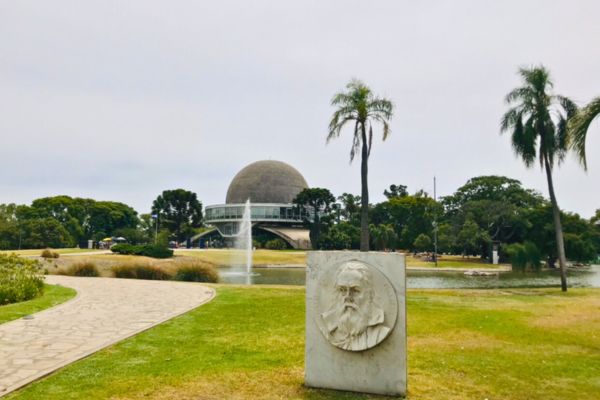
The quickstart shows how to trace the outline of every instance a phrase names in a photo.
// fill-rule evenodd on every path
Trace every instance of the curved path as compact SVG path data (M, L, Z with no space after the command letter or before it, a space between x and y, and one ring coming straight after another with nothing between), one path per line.
M31 319L19 319L0 325L0 397L28 383L114 343L145 330L192 309L211 300L215 294L213 289L194 283L103 278L84 278L50 275L45 282L74 288L78 294L74 299L50 309L34 314Z

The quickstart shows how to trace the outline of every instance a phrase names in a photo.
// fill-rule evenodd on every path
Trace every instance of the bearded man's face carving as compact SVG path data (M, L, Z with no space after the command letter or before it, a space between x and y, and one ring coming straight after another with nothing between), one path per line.
M347 269L340 272L337 278L336 283L337 296L341 314L340 316L339 333L343 335L357 335L361 333L366 329L369 317L368 311L371 300L371 291L369 287L365 285L363 274L358 270Z
M343 265L338 269L334 285L335 295L330 309L321 315L326 328L326 335L332 344L345 350L360 351L372 347L385 338L390 330L384 323L384 312L374 301L374 296L371 273L366 265L352 261Z

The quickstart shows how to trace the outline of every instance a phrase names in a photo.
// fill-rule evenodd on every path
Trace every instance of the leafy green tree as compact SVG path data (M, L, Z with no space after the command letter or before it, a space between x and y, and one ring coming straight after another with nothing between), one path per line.
M511 131L512 146L517 156L521 157L527 167L531 167L537 159L546 173L550 198L552 204L558 256L561 272L561 285L562 291L567 291L566 268L566 261L562 228L559 209L554 189L552 174L553 168L564 159L567 149L568 140L567 123L577 110L575 104L567 98L549 93L553 85L548 72L543 66L528 68L522 68L518 71L523 80L523 86L516 88L506 96L506 102L511 108L504 114L501 124L501 132ZM552 118L553 114L558 116L556 123Z
M394 248L398 238L393 226L390 224L386 224L374 225L372 224L370 228L373 243L374 247L378 250L386 250L390 248Z
M361 197L348 193L343 193L338 199L342 206L341 211L342 216L345 221L349 221L353 222L359 220L361 207Z
M116 231L128 228L137 229L139 222L136 211L132 208L120 202L104 201L95 201L89 205L87 221L84 227L87 237L99 240L107 236L115 236Z
M202 224L202 204L198 199L196 193L182 189L177 189L173 190L166 190L154 200L152 207L152 213L158 215L159 223L173 234L179 243L193 234L195 228L199 228Z
M565 239L565 249L569 259L574 261L585 262L595 261L598 256L598 252L592 241L585 238L585 236L571 233L565 233L564 237Z
M452 226L447 223L441 223L438 227L438 232L437 245L439 253L449 253L452 251L454 244L454 236L452 233Z
M341 221L342 222L330 226L326 233L322 234L319 240L318 248L326 250L358 249L360 246L360 228L349 222Z
M600 250L600 229L592 222L581 218L578 214L561 212L561 220L563 223L563 228L565 243L566 256L569 260L578 261L590 261L594 259ZM525 217L530 222L530 227L527 231L525 236L527 240L533 242L540 251L543 256L547 258L548 267L554 267L558 257L553 222L553 212L551 204L546 204L529 211Z
M365 84L358 80L352 80L346 87L346 91L337 93L333 98L331 103L336 109L329 124L329 130L327 141L340 136L342 128L349 123L353 125L353 142L350 154L350 162L352 162L357 152L361 151L361 251L369 251L369 213L368 172L368 161L372 148L373 131L372 126L375 121L383 124L383 141L390 134L389 123L393 113L393 105L391 101L375 96Z
M586 150L586 141L589 128L592 123L600 114L600 97L597 97L584 107L580 109L568 124L570 144L577 154L584 168L587 169Z
M324 188L308 188L303 190L294 198L293 203L300 209L300 213L304 216L305 223L309 226L311 243L313 249L318 248L321 232L323 228L322 223L322 217L330 212L332 206L335 202L335 198L329 190Z
M471 215L468 215L463 225L456 238L456 245L462 249L462 255L477 255L480 251L482 247L484 247L490 243L489 235L476 224Z
M21 227L23 232L22 247L31 249L51 247L51 248L72 247L75 245L75 241L61 223L52 217L38 219L30 219L22 222Z
M432 198L419 195L408 195L403 197L392 197L388 201L376 204L371 213L371 219L375 225L386 224L391 224L398 236L398 244L399 248L410 249L418 235L423 234L432 235L434 217L441 214L442 210L442 206Z
M431 239L428 235L422 233L418 236L417 237L413 243L413 248L417 251L431 251L433 246L433 243Z
M544 203L544 199L534 191L523 188L520 181L501 176L479 176L471 179L464 185L457 189L455 193L441 199L445 209L444 221L452 226L453 233L458 234L464 223L467 215L471 216L481 230L486 230L491 240L503 243L522 242L526 231L529 227L529 221L525 217L528 210ZM488 258L490 248L481 248L480 252L483 258Z
M59 222L69 233L70 236L77 242L81 241L85 239L85 233L84 226L88 218L87 209L89 205L94 200L73 198L65 195L58 196L40 198L33 201L30 207L25 206L21 207L19 211L20 219L23 220L36 218L41 219L52 218Z
M18 220L16 214L17 205L13 204L0 204L0 250L15 249L18 247L21 234Z
M389 190L385 189L383 194L384 194L388 200L394 197L404 197L408 195L407 186L403 185L399 185L391 184Z
M509 203L518 208L528 208L540 205L543 201L542 195L532 190L523 188L521 182L517 180L502 176L495 176L480 176L469 179L466 184L457 189L453 195L444 197L442 200L447 213L454 214L460 212L463 207L468 203L476 201L489 201Z
M594 216L590 219L590 222L594 224L600 225L600 209L597 209Z

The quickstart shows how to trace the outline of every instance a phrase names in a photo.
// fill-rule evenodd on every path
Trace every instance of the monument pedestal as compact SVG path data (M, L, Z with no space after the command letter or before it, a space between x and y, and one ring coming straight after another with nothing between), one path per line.
M306 338L305 361L305 384L310 387L389 395L406 395L407 373L405 258L403 254L395 253L337 251L318 252L308 252L306 290Z

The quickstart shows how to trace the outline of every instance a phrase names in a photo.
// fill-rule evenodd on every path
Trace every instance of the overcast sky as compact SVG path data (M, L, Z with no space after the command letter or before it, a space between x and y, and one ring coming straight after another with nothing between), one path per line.
M410 193L422 188L431 193L435 174L438 181L438 195L449 195L473 176L493 174L513 177L547 196L546 178L538 166L528 171L512 152L508 135L499 135L499 121L506 108L502 98L519 83L517 67L542 63L551 71L556 91L583 104L600 94L600 1L277 1L55 1L0 0L0 202L29 203L36 198L61 194L124 202L145 213L161 190L183 188L196 192L205 205L224 203L228 184L239 169L258 159L285 160L303 174L311 187L328 187L336 196L344 192L360 193L360 159L349 165L351 130L344 131L341 138L326 145L327 124L332 113L330 98L354 77L365 81L375 93L393 100L396 107L388 140L382 143L378 127L371 157L369 182L372 203L383 200L382 192L392 183L408 185ZM600 207L600 120L593 123L588 141L589 170L586 174L572 157L554 174L559 206L588 218Z

